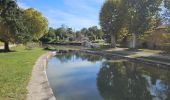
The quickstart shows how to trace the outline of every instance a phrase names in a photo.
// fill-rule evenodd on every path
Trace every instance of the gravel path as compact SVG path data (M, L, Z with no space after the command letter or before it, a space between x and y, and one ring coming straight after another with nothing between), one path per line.
M45 54L40 57L37 61L34 67L32 72L32 76L27 88L28 90L27 100L56 100L54 96L51 88L50 88L48 80L46 74L46 68L47 60L53 55L55 54L51 52L49 52Z

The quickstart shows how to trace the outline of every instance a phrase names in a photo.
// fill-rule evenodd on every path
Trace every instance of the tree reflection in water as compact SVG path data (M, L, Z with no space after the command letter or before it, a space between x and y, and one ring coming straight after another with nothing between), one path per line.
M79 59L86 60L92 62L94 62L102 60L104 58L101 56L88 54L79 52L75 51L77 52L72 51L74 52L68 53L58 54L56 55L57 59L58 59L62 62L68 62L73 56L75 59Z
M150 66L135 63L127 62L129 61L115 62L110 62L106 61L108 62L104 62L98 74L97 81L97 86L101 96L102 96L104 100L170 100L170 71L158 68L152 67L148 67Z

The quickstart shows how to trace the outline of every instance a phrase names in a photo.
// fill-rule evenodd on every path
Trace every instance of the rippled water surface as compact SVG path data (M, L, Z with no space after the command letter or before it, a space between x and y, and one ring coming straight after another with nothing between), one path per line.
M99 56L89 54L81 53L66 53L64 54L60 54L53 57L49 60L47 71L47 75L55 96L57 100L170 100L170 69L163 69L153 66L137 63L131 62L124 59L112 59L112 60Z

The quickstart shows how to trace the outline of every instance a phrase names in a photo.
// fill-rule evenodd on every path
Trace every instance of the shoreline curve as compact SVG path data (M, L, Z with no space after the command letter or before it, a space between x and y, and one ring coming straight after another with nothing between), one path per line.
M31 78L28 84L27 88L28 92L27 95L26 100L56 100L56 99L50 86L49 83L46 72L46 69L47 63L50 57L54 56L56 54L53 52L49 52L45 54L43 54L43 55L39 57L34 66L32 71Z

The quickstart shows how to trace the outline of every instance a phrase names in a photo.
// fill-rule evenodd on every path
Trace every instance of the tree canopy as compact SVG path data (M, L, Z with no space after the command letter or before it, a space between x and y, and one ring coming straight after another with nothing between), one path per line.
M48 29L48 22L46 18L39 12L36 10L32 8L30 8L25 10L24 11L24 23L28 29L28 32L32 35L34 39L38 40L40 38L46 33L47 33Z
M116 38L122 29L123 28L128 30L128 33L132 35L132 43L131 47L134 48L136 47L136 42L137 36L144 33L149 30L158 27L160 24L161 26L161 18L160 13L164 12L163 11L161 12L163 1L165 5L164 5L166 9L170 9L169 4L170 4L169 0L128 0L106 0L101 9L100 14L100 23L102 30L106 33L104 34L109 34L111 38L111 43L112 47L115 47L116 42L117 38ZM170 15L169 10L167 10L165 15ZM169 19L170 19L170 17L168 16L165 17Z
M8 46L9 42L13 42L11 43L18 42L22 42L20 41L28 35L24 34L26 33L26 30L23 24L23 19L22 15L23 13L22 11L18 6L16 2L17 1L11 0L0 0L0 41L4 42L5 44L5 50L8 51L9 51L9 47Z
M16 0L0 0L0 41L4 42L4 47L6 51L9 51L9 43L25 43L34 39L38 40L41 37L46 33L47 33L48 27L48 22L46 18L39 12L32 8L28 9L25 10L18 7Z
M111 37L111 45L112 47L116 47L116 35L121 29L124 24L126 11L125 0L106 0L100 12L100 24L102 29L105 34L109 34Z

